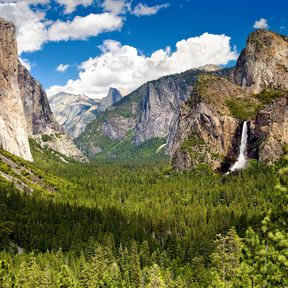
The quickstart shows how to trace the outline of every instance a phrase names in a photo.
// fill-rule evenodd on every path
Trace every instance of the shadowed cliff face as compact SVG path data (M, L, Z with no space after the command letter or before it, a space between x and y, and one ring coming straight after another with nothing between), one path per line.
M40 134L49 134L56 130L60 130L58 124L55 120L49 105L47 97L45 92L41 84L35 79L31 75L27 69L18 61L18 80L21 97L23 101L24 109L26 117L29 135Z
M0 95L0 144L2 148L26 160L33 161L28 140L28 132L25 113L18 83L18 67L17 48L15 34L15 26L1 18L0 19Z

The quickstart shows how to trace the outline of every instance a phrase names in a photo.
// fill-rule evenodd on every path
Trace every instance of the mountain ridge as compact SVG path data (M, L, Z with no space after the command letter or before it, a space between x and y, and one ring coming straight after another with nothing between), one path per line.
M119 147L124 140L130 143L130 148L154 139L162 139L166 145L166 151L173 160L174 168L178 170L192 168L200 163L206 163L217 169L231 165L237 156L239 143L239 129L243 120L249 121L250 136L248 156L264 162L264 148L266 144L271 159L276 160L283 154L283 146L288 140L286 136L280 137L281 132L286 135L285 129L286 118L279 124L276 132L274 123L259 128L261 110L266 109L276 99L283 97L288 89L287 57L288 53L287 38L271 31L257 30L249 35L246 48L242 51L235 67L220 69L216 66L211 65L189 70L185 72L166 76L146 83L122 99L110 110L98 116L76 140L76 144L90 157L108 157L117 158L114 147ZM277 146L278 151L264 141L276 133L276 137L282 144ZM189 139L192 134L196 137L197 139ZM156 152L158 147L150 147ZM268 129L267 133L261 130ZM269 109L271 115L273 109Z

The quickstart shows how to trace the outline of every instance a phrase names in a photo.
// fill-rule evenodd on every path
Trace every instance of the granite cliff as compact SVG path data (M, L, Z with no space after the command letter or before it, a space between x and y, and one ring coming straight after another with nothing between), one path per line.
M15 28L13 24L1 18L0 19L0 96L0 139L1 147L13 154L21 157L26 160L33 161L29 143L29 138L39 139L45 135L51 135L49 139L53 139L52 135L58 135L57 139L62 139L62 143L51 141L46 141L45 146L78 160L85 161L86 159L81 152L77 149L72 141L65 134L61 133L59 126L54 117L51 111L45 91L39 82L31 76L28 70L19 62L17 52L17 46L15 34ZM69 147L71 149L63 149L63 145Z
M32 156L29 145L28 136L28 130L27 123L18 81L18 68L17 47L15 35L15 29L14 25L0 18L0 95L0 144L2 148L14 154L27 160L32 161Z

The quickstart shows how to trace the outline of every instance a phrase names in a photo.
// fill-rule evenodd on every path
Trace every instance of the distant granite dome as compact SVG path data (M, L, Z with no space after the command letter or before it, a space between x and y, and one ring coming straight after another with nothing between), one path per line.
M99 111L103 112L108 109L108 108L112 106L120 100L122 99L122 95L121 95L120 91L114 88L110 88L108 94L105 98L101 99L100 104L98 108Z
M64 92L49 96L49 101L52 109L57 121L61 126L64 131L73 139L77 138L79 135L85 131L86 126L94 120L97 114L97 113L106 111L108 109L122 98L122 96L118 90L114 88L110 88L108 95L104 98L100 100L95 100L85 95L77 95Z
M50 105L58 123L70 137L74 139L80 135L84 131L86 126L94 119L98 109L99 103L97 100L94 100L84 95L76 95L68 93L62 92L48 97Z

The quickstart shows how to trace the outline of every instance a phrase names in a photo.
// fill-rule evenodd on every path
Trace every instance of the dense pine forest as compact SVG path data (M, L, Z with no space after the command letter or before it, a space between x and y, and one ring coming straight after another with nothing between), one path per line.
M176 173L165 160L149 164L107 163L81 164L60 162L48 150L43 152L34 142L34 165L2 151L10 159L35 172L47 185L46 189L35 189L33 193L17 190L15 185L1 177L0 212L0 287L277 287L288 286L287 217L288 160L284 159L273 166L265 166L253 161L241 173L226 176L216 173L203 165L192 171Z

